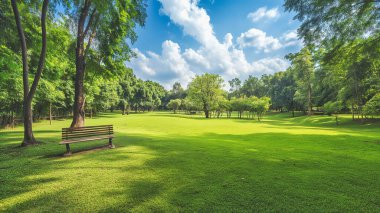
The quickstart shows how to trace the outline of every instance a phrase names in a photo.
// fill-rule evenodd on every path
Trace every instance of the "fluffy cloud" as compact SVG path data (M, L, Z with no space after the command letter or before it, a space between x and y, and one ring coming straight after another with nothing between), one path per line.
M262 7L260 8L254 12L248 14L247 18L253 22L257 22L263 19L275 19L279 17L280 15L278 9L279 8L274 8L267 10L267 8L266 7Z
M267 51L277 49L282 47L278 40L272 37L268 36L264 32L254 29L242 34L238 39L238 44L234 44L234 39L232 34L228 33L224 36L224 40L221 43L216 37L208 15L204 9L197 6L198 0L158 0L163 4L160 13L168 16L172 22L176 24L182 28L184 33L194 38L201 46L197 49L188 48L182 51L179 45L172 41L164 41L162 45L162 51L160 55L152 52L143 53L136 49L138 57L133 59L128 65L133 68L138 76L147 79L158 81L168 88L177 80L183 85L187 85L193 76L207 72L220 74L226 80L236 77L245 78L249 75L259 76L265 73L267 74L286 69L288 65L284 59L278 58L267 58L252 62L248 62L242 49L236 47L239 46L258 44L254 46L259 50ZM261 43L263 40L265 44Z
M161 82L165 86L169 88L175 81L179 81L182 83L188 83L195 74L190 70L189 65L185 59L178 44L171 41L164 41L162 44L162 51L161 55L151 52L147 52L148 56L145 55L137 49L134 49L137 55L137 57L133 59L129 65L132 68L137 71L138 76L144 79L149 79Z
M297 45L302 46L302 44L301 40L298 39L297 31L295 30L282 34L284 35L280 38L282 39L284 44L283 46L287 47L288 46L295 46Z
M271 36L267 36L266 33L258 29L253 28L243 33L238 37L237 41L240 46L240 47L244 48L245 47L254 47L258 49L259 50L264 50L265 52L269 52L273 50L276 50L282 47L282 46L279 40Z

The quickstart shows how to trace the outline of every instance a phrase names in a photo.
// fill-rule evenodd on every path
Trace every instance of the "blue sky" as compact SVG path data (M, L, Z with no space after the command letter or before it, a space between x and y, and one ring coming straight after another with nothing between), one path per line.
M253 1L239 0L148 0L146 26L137 29L139 38L132 46L137 54L137 58L132 59L127 65L133 68L136 75L145 80L156 80L167 88L177 81L185 87L194 75L206 72L219 74L227 81L235 77L246 79L249 75L260 76L264 74L270 74L287 69L288 63L283 57L289 53L298 51L303 45L297 38L296 33L299 23L292 19L293 15L284 11L282 7L283 1L277 0L259 0Z

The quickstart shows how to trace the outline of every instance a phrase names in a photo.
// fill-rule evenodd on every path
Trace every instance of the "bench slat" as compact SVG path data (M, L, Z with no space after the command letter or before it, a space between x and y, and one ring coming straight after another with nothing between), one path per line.
M62 132L80 132L84 131L99 130L113 130L113 128L109 127L101 127L103 128L97 127L99 128L95 128L79 129L62 129Z
M81 127L69 128L61 128L64 129L82 129L91 128L106 127L113 127L113 125L99 125L97 126L85 126Z
M114 135L108 135L104 136L92 137L81 138L70 140L64 140L59 143L60 144L69 144L74 143L87 141L98 140L105 139L114 138Z
M74 135L89 134L93 134L97 135L95 134L111 133L113 132L113 130L109 131L111 130L96 130L98 131L91 130L93 131L80 132L76 132L64 133L61 135L70 136Z
M99 134L93 135L94 134L90 135L81 135L69 137L63 137L62 140L67 140L81 138L91 137L100 136L104 136L113 135L111 134Z

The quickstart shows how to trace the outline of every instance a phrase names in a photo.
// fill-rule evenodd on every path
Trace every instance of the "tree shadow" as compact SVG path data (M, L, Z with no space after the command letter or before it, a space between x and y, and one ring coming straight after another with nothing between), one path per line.
M377 168L380 157L378 143L363 143L363 141L375 142L374 137L345 133L338 135L309 134L297 135L284 132L276 133L228 134L211 132L194 136L163 135L155 137L143 135L116 132L114 142L118 149L86 152L85 150L104 143L104 141L78 144L74 149L85 152L67 158L54 157L57 153L62 154L64 147L58 145L58 136L49 140L49 142L33 149L19 149L17 153L6 152L12 148L4 145L5 154L0 157L0 211L125 211L286 211L355 211L380 211L378 195L377 178L380 174ZM42 138L49 132L41 133Z

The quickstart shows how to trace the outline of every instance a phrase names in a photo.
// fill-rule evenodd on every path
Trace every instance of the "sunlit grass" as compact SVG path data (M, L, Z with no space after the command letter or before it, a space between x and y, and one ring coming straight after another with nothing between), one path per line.
M45 122L34 124L35 136L44 143L38 146L23 148L17 147L22 139L22 127L0 131L0 211L47 211L51 212L62 211L159 211L279 211L339 211L380 212L380 206L380 130L379 123L360 124L360 122L352 122L350 115L340 116L341 125L336 127L334 117L324 116L300 117L290 118L288 114L271 113L261 122L248 119L205 119L199 115L188 115L158 112L154 113L122 115L116 114L106 114L95 119L86 119L86 125L114 124L116 137L114 141L117 149L90 149L104 145L107 141L88 142L71 145L75 155L66 158L62 157L66 147L58 145L60 138L60 129L69 125L70 121L54 121L52 126Z

